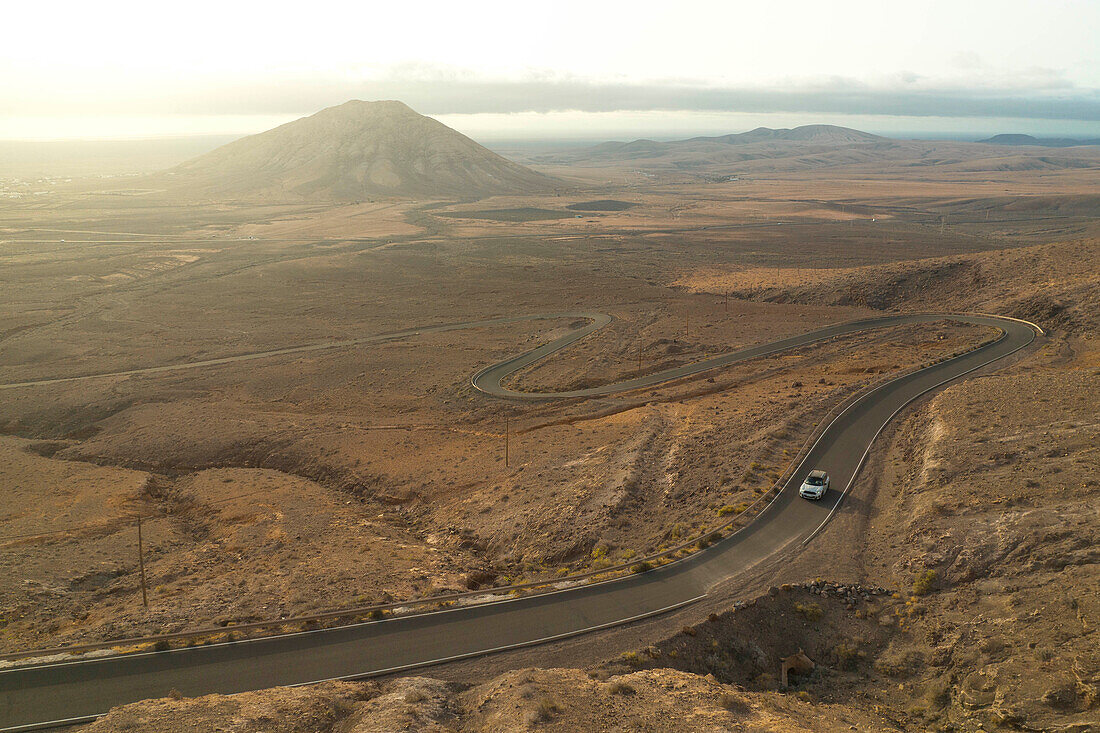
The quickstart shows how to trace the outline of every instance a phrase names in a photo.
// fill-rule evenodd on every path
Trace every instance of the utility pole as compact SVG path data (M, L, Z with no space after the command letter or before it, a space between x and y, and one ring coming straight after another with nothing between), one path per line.
M138 543L139 565L143 606L148 607L146 577L143 556L143 542L141 516L140 512L137 516Z

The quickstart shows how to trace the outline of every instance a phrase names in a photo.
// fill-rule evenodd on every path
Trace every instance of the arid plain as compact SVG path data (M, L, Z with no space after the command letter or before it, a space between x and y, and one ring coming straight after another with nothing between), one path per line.
M381 195L355 201L217 195L146 178L9 183L0 216L0 646L8 652L267 620L597 569L677 544L762 494L828 410L872 381L977 345L993 334L948 321L846 337L639 392L582 401L515 402L492 399L469 385L478 369L563 334L577 319L557 318L443 332L154 373L95 376L513 315L603 311L615 317L610 326L514 377L513 388L551 391L605 383L888 310L987 312L1033 320L1048 334L1005 367L960 382L906 410L884 435L838 517L812 545L747 571L698 606L625 630L439 670L445 680L354 684L190 701L164 700L114 712L93 729L122 731L135 714L161 729L244 705L257 720L282 709L287 725L239 730L392 730L404 714L439 730L601 726L628 700L635 728L674 730L684 707L707 729L810 730L815 722L872 729L975 729L977 725L1084 731L1095 724L1100 677L1097 551L1100 266L1100 154L1095 146L1052 151L959 143L901 143L874 155L846 140L808 147L775 143L752 161L657 149L644 156L521 151L513 159L556 181L548 190L478 198ZM794 695L777 693L778 659L803 648L819 665ZM822 596L815 580L887 591L840 603ZM142 606L135 516L142 524L148 607ZM504 674L510 667L559 667Z

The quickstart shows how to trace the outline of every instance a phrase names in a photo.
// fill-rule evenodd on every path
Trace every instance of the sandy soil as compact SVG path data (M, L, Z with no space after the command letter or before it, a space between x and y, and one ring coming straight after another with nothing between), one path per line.
M558 388L606 382L886 309L988 310L1036 319L1051 331L1045 346L1012 369L956 386L912 412L868 468L859 498L816 543L831 558L829 579L898 590L869 617L796 595L771 601L822 604L827 623L801 625L795 639L831 670L841 636L868 640L856 669L820 675L802 689L812 702L781 695L760 675L775 666L706 668L623 670L637 694L608 695L603 682L569 668L599 664L637 647L637 629L477 663L464 670L553 658L563 671L531 672L533 682L478 677L484 688L425 682L423 715L476 731L519 727L544 695L557 701L538 725L598 727L638 704L638 727L659 730L696 713L701 727L724 725L721 684L738 684L750 698L739 724L783 731L813 725L811 713L862 727L973 727L1017 720L1053 728L1095 718L1095 553L1085 541L1095 534L1096 276L1095 200L1082 170L971 172L872 168L777 172L719 184L618 170L577 170L587 189L574 195L358 205L185 205L151 195L75 194L61 186L33 201L0 202L0 380L4 383L168 364L514 313L602 310L616 316L610 328L514 377L518 388ZM302 613L328 606L417 597L460 586L474 569L505 582L594 566L660 547L757 494L796 449L813 421L867 380L978 343L987 333L946 323L867 334L735 367L641 394L577 403L525 405L489 400L468 387L476 369L553 337L570 323L550 320L169 373L0 390L0 644L12 649ZM317 720L371 722L371 715L406 715L405 688L367 685L246 703L324 712ZM773 584L802 583L823 573L809 556L761 568L708 601L717 613ZM638 206L535 221L475 219L435 214L564 207L597 199L622 199ZM134 515L139 510L157 516L144 523L151 608L139 606ZM207 710L228 711L241 700L163 701L125 715ZM646 645L665 641L693 610L645 625ZM751 630L732 621L718 642L738 649ZM916 594L913 582L928 569L936 575Z
M540 730L571 731L586 729L617 731L713 731L746 730L774 733L806 733L825 729L883 731L893 728L872 715L851 712L843 707L775 694L749 693L711 678L670 670L638 671L599 681L577 669L518 670L476 686L448 683L425 677L412 677L384 684L328 683L310 688L285 688L225 697L212 696L190 700L163 699L119 708L84 730L105 733L142 728L168 732L210 727L233 731L382 733L393 730L494 732Z

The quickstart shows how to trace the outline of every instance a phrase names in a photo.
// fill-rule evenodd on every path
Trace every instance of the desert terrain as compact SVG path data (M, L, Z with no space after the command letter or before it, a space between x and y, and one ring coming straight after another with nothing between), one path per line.
M1097 484L1100 386L1100 149L893 141L829 130L734 140L715 139L524 154L514 162L449 141L447 149L474 161L453 170L442 189L369 158L370 197L343 195L366 179L302 169L286 154L277 186L253 184L234 166L264 152L263 140L211 153L166 175L40 181L0 204L0 653L12 653L300 616L591 571L674 546L763 495L828 411L872 382L980 345L997 334L949 320L851 335L645 390L588 400L521 402L488 398L469 385L478 369L562 335L576 319L554 318L443 331L244 359L235 357L513 315L606 312L612 324L512 377L511 389L552 392L612 382L887 311L987 312L1035 321L1047 334L1018 357L915 403L887 428L838 516L810 546L783 554L715 588L704 602L667 616L578 640L422 671L423 676L189 699L163 698L117 709L88 730L191 729L196 725L291 731L599 729L692 730L1090 730L1097 725L1100 670ZM817 666L783 687L778 664L801 649ZM147 605L142 604L136 516L141 515ZM117 373L218 360L214 365L130 374ZM466 176L494 179L492 187L467 189Z

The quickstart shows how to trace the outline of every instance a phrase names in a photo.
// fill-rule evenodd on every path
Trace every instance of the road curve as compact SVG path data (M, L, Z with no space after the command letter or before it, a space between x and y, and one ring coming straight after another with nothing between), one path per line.
M797 348L836 337L890 326L932 322L947 319L973 324L1001 327L1012 319L991 316L936 314L897 314L840 323L770 343L753 346L620 382L576 390L553 392L531 392L511 390L501 383L509 376L586 336L610 322L611 317L603 314L576 313L571 315L592 319L592 323L530 351L487 367L474 375L470 381L474 387L495 397L519 400L541 400L571 398L591 398L657 386L663 383L717 369L739 362ZM1016 321L1017 326L1026 325Z
M860 330L946 319L1001 328L1004 336L976 350L891 380L862 395L830 423L775 500L750 524L706 550L650 572L613 581L494 603L296 634L168 651L0 670L0 731L26 730L91 719L120 704L163 695L174 689L187 696L234 692L332 679L371 676L558 639L660 613L701 599L712 585L798 542L808 541L833 515L854 480L875 437L899 410L922 394L1020 350L1032 342L1038 330L1023 322L994 316L921 314L889 316L833 326L769 345L754 347L623 383L556 395L515 393L500 387L500 379L554 350L550 344L479 372L475 386L497 396L527 399L584 397L646 387L734 362ZM800 500L792 487L810 467L829 471L834 488L821 503ZM554 342L560 348L596 329L600 320L596 320Z

